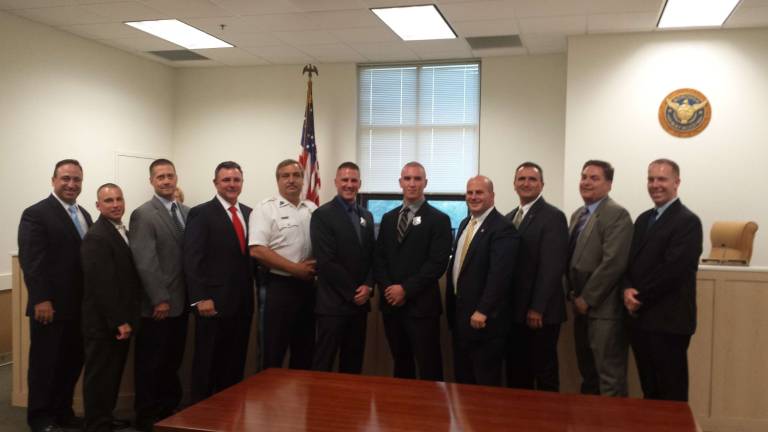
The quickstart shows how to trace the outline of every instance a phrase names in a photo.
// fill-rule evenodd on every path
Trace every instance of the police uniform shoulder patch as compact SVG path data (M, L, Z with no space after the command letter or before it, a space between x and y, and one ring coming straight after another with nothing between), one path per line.
M695 136L702 132L708 125L711 117L711 106L707 98L700 92L694 89L688 88L684 88L673 91L662 100L659 108L658 115L661 126L670 134L674 136L686 138Z

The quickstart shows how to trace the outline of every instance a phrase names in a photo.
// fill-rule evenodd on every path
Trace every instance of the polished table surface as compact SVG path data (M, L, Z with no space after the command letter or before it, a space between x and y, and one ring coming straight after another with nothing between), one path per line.
M687 403L549 393L448 383L331 373L268 369L157 424L155 431L304 431L468 431L637 432L694 432L698 429Z

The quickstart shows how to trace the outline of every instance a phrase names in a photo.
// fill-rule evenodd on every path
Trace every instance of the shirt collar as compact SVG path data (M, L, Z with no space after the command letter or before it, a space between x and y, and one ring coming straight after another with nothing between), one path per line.
M350 210L355 212L356 213L358 212L358 208L357 203L353 202L351 204L343 199L338 195L334 198L341 204L345 211L349 212Z
M175 202L175 200L170 201L156 194L154 195L168 211L170 211L172 206ZM178 203L176 207L179 207Z
M297 209L303 206L308 208L308 206L305 201L306 200L300 200L298 205L295 205L292 203L287 199L281 195L278 195L278 205L281 207L287 206L291 206Z
M527 204L518 206L523 211L523 215L527 214L527 213L534 204L541 198L542 194L540 194L532 201Z
M593 203L586 205L585 203L585 207L588 211L590 215L593 214L600 205L607 197L607 196Z
M218 194L216 196L218 200L224 208L225 210L229 211L229 208L233 206L231 204ZM237 211L240 212L239 202L236 202L234 205Z
M476 216L472 215L471 218L476 220L476 223L478 226L481 225L490 213L490 212L494 210L496 208L493 206L489 208L479 216L475 217Z
M426 201L425 197L420 199L420 200L410 203L406 203L404 200L401 208L401 212L405 207L408 207L411 213L415 215Z
M76 202L72 204L67 203L62 200L54 193L51 194L58 200L65 210L69 211L69 208L73 206L74 206L76 210L79 207Z
M676 197L671 200L665 204L660 207L656 207L655 209L657 214L657 218L661 216L673 203L679 199L679 197Z

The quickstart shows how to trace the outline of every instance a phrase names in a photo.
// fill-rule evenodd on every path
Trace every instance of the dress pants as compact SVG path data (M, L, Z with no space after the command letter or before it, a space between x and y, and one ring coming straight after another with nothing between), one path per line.
M511 388L516 388L559 392L559 367L557 346L561 324L545 324L542 328L532 329L523 323L513 323L510 334L507 339L506 360L507 386Z
M171 415L181 402L182 390L179 372L184 353L187 331L188 313L185 312L176 317L168 317L162 320L156 320L152 318L142 318L140 328L136 335L134 376L136 424L139 429L150 429L155 422Z
M363 312L352 315L333 316L329 315L317 315L316 319L317 325L317 335L313 363L313 370L322 371L332 371L337 352L339 357L339 372L345 373L360 374L362 370L366 338L367 314Z
M636 361L642 389L645 399L688 401L688 388L689 382L687 356L687 351L692 335L687 335L631 329L630 334L630 340Z
M111 432L113 418L112 414L116 404L122 375L130 345L130 339L118 340L111 336L100 338L87 337L85 341L85 363L83 389L85 416L84 432Z
M454 369L456 382L463 384L476 384L490 386L502 386L502 367L504 356L506 338L502 336L476 341L460 341L455 335L453 340L454 350Z
M191 379L191 402L196 403L243 380L244 370L252 318L252 314L239 311L233 316L224 316L202 317L195 313L195 345Z
M30 343L28 377L28 399L27 422L34 430L73 417L72 403L74 389L81 372L84 359L83 342L80 319L57 320L44 325L30 317Z
M627 396L627 376L628 346L626 333L621 319L596 319L584 315L576 314L574 321L574 331L577 360L582 379L581 394L597 394L609 396Z
M383 314L383 320L385 333L394 363L394 377L401 378L416 378L416 369L418 365L418 377L424 380L443 381L443 373L442 356L440 344L440 335L439 316L431 317L411 317L399 310L392 312Z
M290 350L289 368L294 369L303 369L308 370L312 368L315 339L315 287L314 283L290 277L273 274L269 274L264 309L264 328L263 332L264 344L264 368L278 368L282 367L286 352Z

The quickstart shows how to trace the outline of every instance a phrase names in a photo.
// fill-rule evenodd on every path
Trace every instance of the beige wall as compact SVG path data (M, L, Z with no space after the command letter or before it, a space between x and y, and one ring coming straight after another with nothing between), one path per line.
M0 356L7 354L12 352L12 325L11 290L0 291Z
M0 220L6 228L0 231L0 252L5 254L16 249L16 227L23 209L50 193L50 179L54 163L62 158L76 157L84 166L84 186L80 201L89 211L94 210L95 190L102 183L115 180L116 152L161 154L170 155L173 135L173 72L171 68L79 37L0 12L0 125L0 193L5 204L0 207ZM0 287L9 286L10 259L0 259Z
M763 101L768 92L768 29L685 32L660 32L641 34L590 36L572 38L569 43L568 62L565 158L565 207L570 212L580 205L577 184L581 165L587 158L603 158L615 164L616 172L612 196L627 207L633 217L652 206L644 185L648 162L659 157L669 157L680 163L682 172L681 199L701 217L705 228L705 252L709 250L709 229L715 220L753 220L764 226L768 212L768 201L761 198L768 193L768 173L762 166L768 155L766 144L768 130ZM660 103L669 92L684 87L696 88L707 96L712 108L712 119L707 129L697 137L686 139L675 138L663 131L656 118ZM752 265L768 265L768 230L762 228L757 234Z

